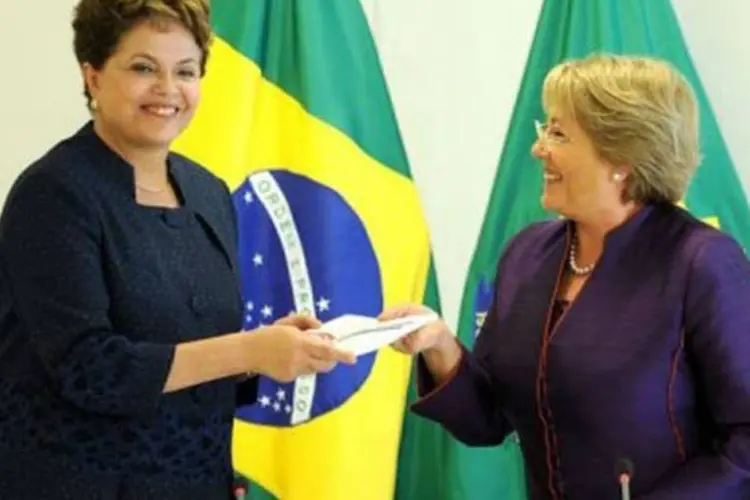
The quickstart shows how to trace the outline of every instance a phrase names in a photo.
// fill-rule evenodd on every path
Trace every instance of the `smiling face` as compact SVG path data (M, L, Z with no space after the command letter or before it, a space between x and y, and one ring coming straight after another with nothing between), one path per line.
M599 213L613 209L623 205L623 197L628 169L622 166L615 167L600 157L593 142L570 114L558 109L551 109L547 124L538 126L539 139L532 148L532 154L542 161L544 186L541 202L545 209L573 219L584 220L595 219Z
M544 170L545 178L542 202L545 208L579 221L599 223L622 218L617 215L650 203L676 202L683 197L700 158L698 105L692 88L686 79L668 63L657 59L634 56L593 54L583 59L573 59L560 63L549 71L545 78L542 90L542 105L548 117L547 123L537 128L538 138L531 153L540 160Z
M138 23L120 39L114 52L99 70L87 63L83 65L85 81L94 103L94 118L100 129L119 143L124 143L131 147L165 149L187 127L195 112L200 96L200 67L202 54L192 34L178 22L159 19L151 19Z

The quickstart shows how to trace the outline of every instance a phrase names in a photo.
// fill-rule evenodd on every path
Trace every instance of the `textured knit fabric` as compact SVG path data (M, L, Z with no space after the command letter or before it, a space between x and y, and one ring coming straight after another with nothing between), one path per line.
M9 194L0 223L0 498L10 500L89 500L174 499L227 500L231 478L230 435L238 385L236 380L226 379L167 394L162 393L177 343L241 330L241 301L237 272L236 231L233 207L225 185L205 170L176 155L169 156L169 175L183 205L175 209L148 207L135 203L133 168L108 148L88 124L74 136L60 143L22 174Z
M532 225L515 237L499 263L494 301L472 354L466 350L453 376L436 388L421 357L418 363L421 399L411 409L440 423L462 442L477 446L500 444L510 431L518 431L526 465L531 500L597 500L620 497L616 471L618 460L628 459L634 463L633 498L639 500L737 500L750 498L750 263L738 244L730 237L698 221L678 207L662 204L647 207L608 235L600 262L577 297L565 310L552 311L569 248L572 225L570 221L553 221Z

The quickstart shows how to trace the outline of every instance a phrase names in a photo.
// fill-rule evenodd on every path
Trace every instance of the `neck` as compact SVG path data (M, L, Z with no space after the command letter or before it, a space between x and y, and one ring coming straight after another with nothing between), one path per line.
M600 211L595 219L584 221L576 221L576 234L577 244L576 248L577 252L576 259L580 265L589 265L598 261L603 251L605 241L608 233L623 224L642 208L642 205L631 201L630 203L609 211L605 210Z
M98 120L94 120L94 130L105 144L130 164L134 171L134 176L137 184L157 188L166 184L167 180L167 160L168 150L164 148L146 148L138 147L128 143L128 141L110 132L108 128Z

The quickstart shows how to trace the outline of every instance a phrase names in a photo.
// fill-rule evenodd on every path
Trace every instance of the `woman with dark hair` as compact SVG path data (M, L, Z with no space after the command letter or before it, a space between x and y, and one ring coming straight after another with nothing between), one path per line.
M227 500L231 484L230 436L236 403L255 401L257 372L283 381L332 368L338 362L354 362L352 354L335 349L327 339L303 331L320 325L307 315L291 316L251 333L241 332L242 316L234 208L226 185L202 167L169 151L170 145L191 120L199 101L200 79L205 70L210 38L208 0L82 0L77 7L74 20L75 50L83 75L92 120L74 135L63 140L23 172L9 193L0 224L0 498L11 500L119 500L132 499Z

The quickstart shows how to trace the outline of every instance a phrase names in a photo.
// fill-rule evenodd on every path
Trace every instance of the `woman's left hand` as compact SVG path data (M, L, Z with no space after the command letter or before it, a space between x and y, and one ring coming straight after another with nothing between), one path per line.
M292 326L297 328L303 331L321 328L322 324L319 320L312 316L305 314L291 313L289 315L274 322L275 325Z

